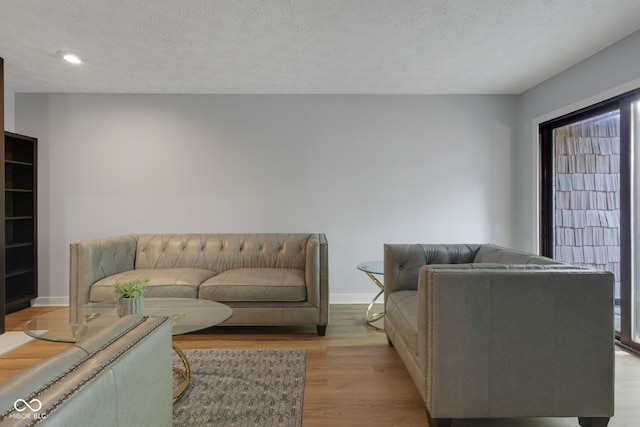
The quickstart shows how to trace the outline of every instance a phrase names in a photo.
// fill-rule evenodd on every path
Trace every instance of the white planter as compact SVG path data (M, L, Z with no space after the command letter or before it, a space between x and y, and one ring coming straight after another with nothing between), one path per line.
M142 295L138 297L130 298L120 298L118 301L117 310L120 317L127 315L134 314L142 314L144 307L144 299Z

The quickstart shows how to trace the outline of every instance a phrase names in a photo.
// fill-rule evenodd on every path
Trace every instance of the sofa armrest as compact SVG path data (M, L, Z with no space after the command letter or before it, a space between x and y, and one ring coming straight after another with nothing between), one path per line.
M90 288L92 284L105 277L118 273L134 269L137 240L135 236L129 235L75 243L70 244L70 306L80 306L89 302Z
M614 363L613 340L613 275L608 272L565 266L496 265L466 266L430 265L421 268L418 283L418 352L419 364L425 373L426 407L433 418L536 416L575 416L592 413L613 413L613 369Z
M32 421L39 419L38 425L51 426L90 426L106 427L148 425L170 427L172 420L172 378L171 323L170 318L134 316L126 316L115 321L100 333L86 337L52 357L31 366L0 383L0 409L6 416L0 419L0 426L31 425ZM17 398L33 404L33 412L29 407L20 413L13 409Z
M312 234L308 240L306 248L305 273L305 280L307 288L307 298L309 303L313 306L320 308L320 324L327 324L328 320L328 302L329 298L328 283L328 243L325 234Z

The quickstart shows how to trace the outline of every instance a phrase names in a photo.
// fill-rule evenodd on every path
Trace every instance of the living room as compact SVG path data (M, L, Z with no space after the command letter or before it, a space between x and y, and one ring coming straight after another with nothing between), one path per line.
M388 73L407 67L394 52L380 51L379 72L347 74L343 62L333 67L314 57L296 68L282 69L268 59L269 43L253 51L259 59L240 75L239 82L215 87L217 68L165 65L151 57L151 73L142 64L145 60L130 58L135 67L98 57L95 52L116 50L110 47L88 48L105 36L103 32L75 40L61 36L33 40L29 52L17 53L17 46L27 42L26 30L0 36L0 55L5 59L4 129L38 138L38 295L35 306L63 306L69 304L70 243L134 233L212 233L309 232L326 233L329 243L330 305L367 304L378 290L355 265L367 260L382 260L384 243L455 243L488 242L536 253L539 247L539 124L640 87L640 37L637 6L603 1L598 5L616 8L617 30L564 58L547 44L545 50L525 51L517 60L551 56L563 66L529 71L513 60L493 60L484 71L494 86L479 87L461 77L445 90L411 85L412 73L442 78L438 72L421 68L394 75L395 86L381 86ZM495 55L501 46L486 48L471 43L479 33L470 32L463 41L472 46L438 67L444 75L487 53ZM17 65L20 57L39 57L55 70L47 79ZM385 22L379 15L366 19L353 32L368 28L365 36L384 47L383 38L365 24ZM63 63L55 52L76 49L85 62L77 67ZM261 26L280 16L275 8L255 17ZM219 66L231 75L246 64L236 57L233 62ZM345 17L368 9L363 4L342 10ZM86 81L103 75L105 86L86 87ZM32 17L33 26L46 26L44 11ZM315 55L330 61L332 52L324 44ZM193 85L207 80L205 91L178 85L182 81ZM365 336L373 336L386 346L383 333L365 329ZM343 29L346 21L329 13L336 28ZM0 20L4 24L21 6L13 6ZM566 39L567 30L556 29L557 44ZM144 55L144 39L136 39L136 51ZM399 23L411 22L403 7ZM333 318L328 325L327 338L332 335ZM175 10L166 5L165 18ZM114 32L127 30L112 23ZM348 42L354 34L340 33ZM345 41L333 50L350 47ZM498 72L508 66L510 76ZM117 76L107 85L109 74Z

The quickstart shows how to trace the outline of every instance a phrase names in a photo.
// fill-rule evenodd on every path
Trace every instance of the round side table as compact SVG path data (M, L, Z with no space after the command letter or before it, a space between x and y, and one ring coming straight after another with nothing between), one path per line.
M366 273L369 277L380 290L370 303L366 311L365 318L367 324L379 330L383 329L372 323L384 318L384 310L381 312L372 312L374 305L382 294L384 293L384 285L375 275L384 275L384 265L383 261L371 261L367 262L364 262L357 265L358 269Z

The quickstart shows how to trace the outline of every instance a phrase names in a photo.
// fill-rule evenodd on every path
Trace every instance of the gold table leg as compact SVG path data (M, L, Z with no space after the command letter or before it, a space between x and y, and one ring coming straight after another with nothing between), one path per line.
M188 387L190 380L190 375L191 373L190 366L186 357L182 350L174 343L172 343L172 347L173 351L177 354L181 361L183 365L184 369L177 367L173 366L173 373L179 375L183 380L177 388L173 392L173 405L182 398L186 391Z
M369 304L366 312L365 317L367 324L378 330L384 330L372 323L379 320L385 316L384 311L380 312L371 312L375 303L378 299L384 292L384 285L371 273L365 272L369 277L380 289L378 293Z

